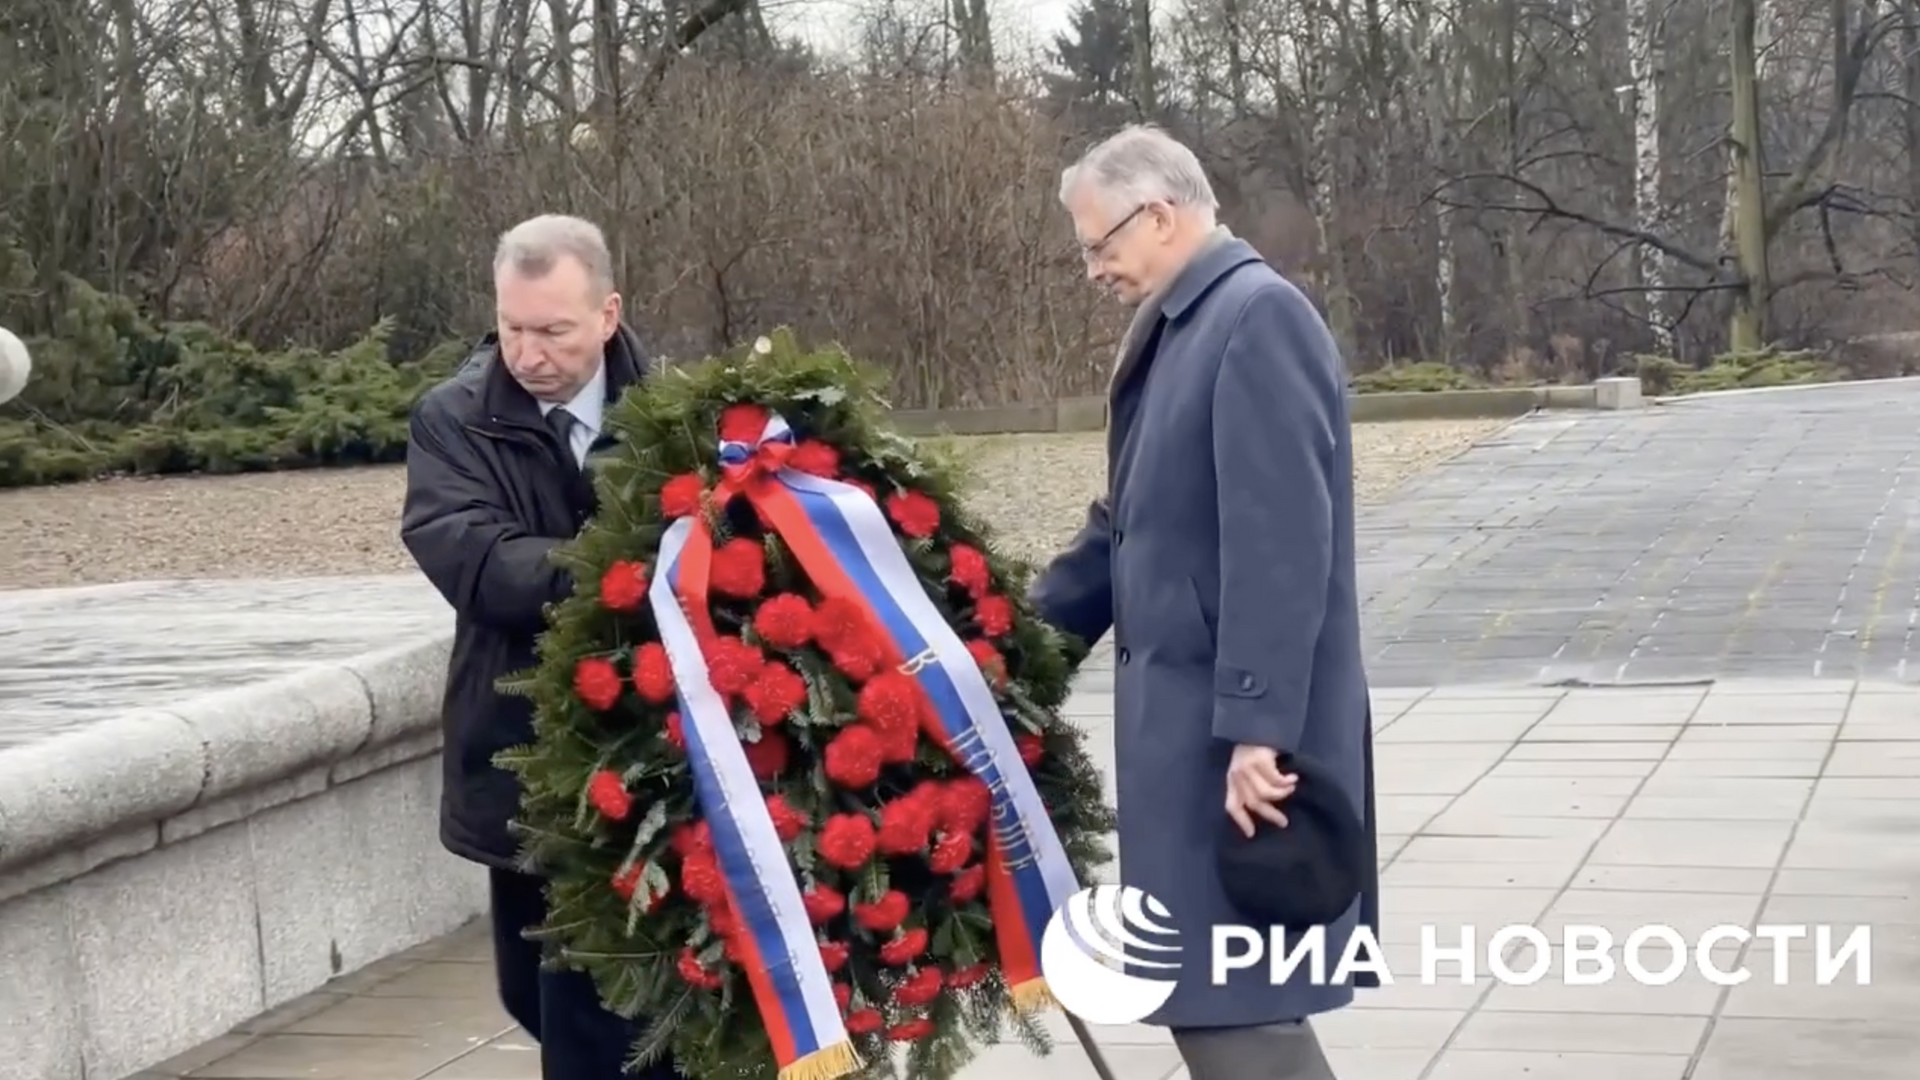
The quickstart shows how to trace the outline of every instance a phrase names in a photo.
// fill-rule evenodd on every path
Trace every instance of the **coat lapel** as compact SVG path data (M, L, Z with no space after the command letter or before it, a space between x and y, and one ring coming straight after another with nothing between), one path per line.
M1219 226L1181 272L1138 307L1120 345L1108 390L1108 436L1109 484L1131 415L1129 404L1130 386L1151 363L1164 321L1179 318L1206 290L1232 269L1260 257L1250 246L1236 238L1225 226Z
M1223 250L1237 240L1226 226L1218 226L1184 269L1137 308L1127 331L1121 340L1108 390L1110 405L1128 379L1143 362L1154 340L1159 321L1165 316L1178 316L1198 293L1202 291L1228 269L1244 260L1234 258L1219 266Z

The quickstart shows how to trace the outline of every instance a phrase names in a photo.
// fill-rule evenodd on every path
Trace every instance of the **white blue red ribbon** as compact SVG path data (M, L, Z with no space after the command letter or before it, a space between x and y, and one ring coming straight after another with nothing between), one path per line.
M670 526L662 540L658 563L667 569L650 586L650 602L673 672L697 799L709 828L731 905L741 929L737 940L746 972L784 1080L829 1080L859 1071L860 1062L850 1040L797 883L724 700L713 687L694 626L678 597L689 544L710 543L697 519L683 519Z

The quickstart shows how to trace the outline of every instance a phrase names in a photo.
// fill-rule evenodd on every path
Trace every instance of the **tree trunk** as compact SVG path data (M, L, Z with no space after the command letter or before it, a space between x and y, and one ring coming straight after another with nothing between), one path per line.
M1659 0L1629 0L1627 15L1629 55L1633 91L1635 227L1646 234L1660 235L1666 216L1661 182L1662 166L1659 95L1662 22L1653 5ZM1664 299L1670 271L1662 252L1643 243L1636 249L1639 283L1644 292L1644 314L1661 354L1672 355L1674 342Z
M1156 118L1159 113L1153 51L1152 9L1151 0L1131 0L1130 32L1132 55L1132 94L1137 114L1146 119Z
M1766 342L1766 308L1770 292L1763 150L1760 136L1758 61L1756 44L1757 0L1731 0L1730 80L1732 104L1731 132L1734 250L1741 281L1736 289L1729 327L1729 347L1736 352L1758 351Z
M1906 172L1910 206L1920 209L1920 0L1904 0L1900 34L1905 94L1903 109ZM1920 259L1920 214L1910 218L1909 232L1913 258Z

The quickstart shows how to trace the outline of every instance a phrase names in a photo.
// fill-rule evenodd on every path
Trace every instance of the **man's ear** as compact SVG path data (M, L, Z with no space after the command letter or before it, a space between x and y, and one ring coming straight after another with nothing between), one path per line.
M609 294L603 309L603 340L610 340L617 332L621 321L622 301L620 294L614 292Z

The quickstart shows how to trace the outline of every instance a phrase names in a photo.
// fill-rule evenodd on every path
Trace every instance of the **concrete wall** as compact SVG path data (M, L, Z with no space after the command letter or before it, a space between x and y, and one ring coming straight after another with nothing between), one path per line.
M1351 420L1362 422L1516 417L1537 409L1608 409L1638 408L1644 404L1638 378L1614 378L1587 385L1526 387L1473 390L1357 394L1349 396ZM903 431L912 435L972 435L1097 432L1106 429L1107 401L1102 397L1080 397L1039 404L956 410L894 410L890 418Z
M438 844L438 710L448 646L443 640L327 665L161 710L145 710L0 754L0 1048L0 1080L117 1080L199 1045L348 971L452 930L485 910L484 872L445 853Z

